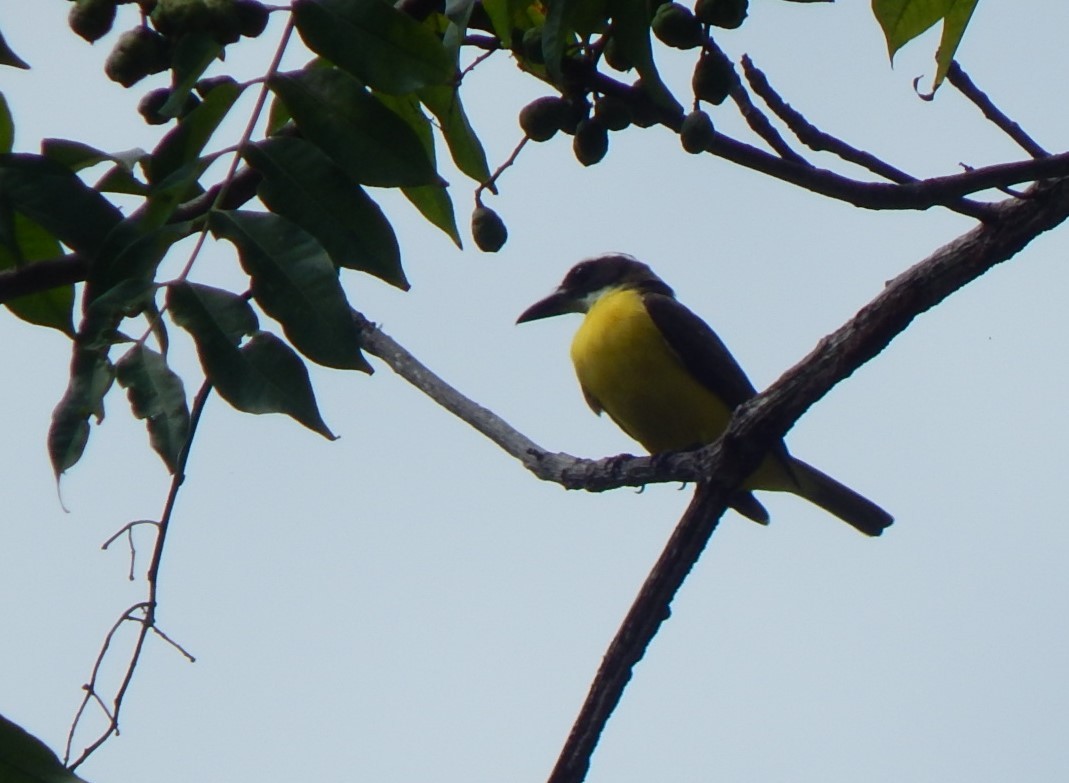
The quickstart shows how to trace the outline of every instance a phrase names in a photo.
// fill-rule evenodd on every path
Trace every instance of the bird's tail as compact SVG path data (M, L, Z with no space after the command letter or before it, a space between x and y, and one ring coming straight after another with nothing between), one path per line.
M802 461L792 457L790 463L790 468L798 487L796 493L846 522L862 533L871 536L879 536L883 530L892 524L894 518L879 506L821 471Z

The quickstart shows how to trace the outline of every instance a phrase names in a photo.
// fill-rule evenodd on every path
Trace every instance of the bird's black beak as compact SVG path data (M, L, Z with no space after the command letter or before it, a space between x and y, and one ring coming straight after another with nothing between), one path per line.
M549 296L537 302L523 312L517 320L517 324L574 312L582 312L574 296L571 292L558 289Z

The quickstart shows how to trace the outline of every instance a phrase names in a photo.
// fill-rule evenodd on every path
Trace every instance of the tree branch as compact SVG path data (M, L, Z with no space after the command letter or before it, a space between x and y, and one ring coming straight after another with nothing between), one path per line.
M663 621L670 616L670 604L713 532L732 492L759 464L763 454L823 395L889 344L917 316L1001 262L1009 259L1039 235L1069 218L1069 182L1034 189L1031 199L999 203L995 222L979 226L945 246L895 279L886 289L844 326L821 341L815 349L764 392L738 408L723 439L699 452L710 468L708 483L701 485L611 643L549 780L553 783L578 783L584 779L601 732L620 699L633 670Z
M88 264L84 257L77 254L72 254L38 261L17 267L0 271L0 305L18 297L84 281L88 273Z
M146 600L128 609L113 626L106 636L93 668L89 682L84 687L85 694L69 729L64 760L70 761L75 733L81 722L90 699L100 703L108 719L106 727L69 765L71 772L79 766L114 734L119 734L119 721L122 705L143 651L145 641L150 631L154 631L192 662L194 657L157 627L158 588L159 572L168 532L179 490L185 480L185 470L196 431L212 387L206 380L197 393L191 409L189 427L185 443L180 454L160 520L151 522L157 527L151 560L146 577L149 592ZM115 633L122 624L128 621L140 625L124 674L113 698L111 709L107 709L97 690L100 669ZM134 615L134 611L141 612L140 618Z
M977 87L956 61L952 62L947 74L948 81L979 108L986 118L997 126L1034 158L1046 157L1050 154L1026 133L1017 122L1013 121L995 105L989 96Z
M570 488L596 489L700 477L703 482L633 604L605 656L549 780L553 783L577 783L584 778L595 746L633 671L663 621L669 617L671 602L705 546L736 487L755 469L764 454L809 408L836 385L885 348L911 321L996 265L1008 260L1038 236L1069 218L1069 181L1033 187L1025 199L1011 199L992 206L990 219L946 245L893 280L849 322L820 341L813 351L762 393L738 408L723 439L702 449L647 458L623 456L594 461L547 453L494 414L458 393L362 316L356 316L366 348L427 395L491 439L539 476Z
M872 154L855 148L838 138L818 129L799 112L790 106L772 87L763 71L756 67L748 55L743 55L742 62L745 75L753 90L785 124L800 141L815 151L828 151L846 161L862 167L892 182L899 183L916 182L917 178L889 164Z

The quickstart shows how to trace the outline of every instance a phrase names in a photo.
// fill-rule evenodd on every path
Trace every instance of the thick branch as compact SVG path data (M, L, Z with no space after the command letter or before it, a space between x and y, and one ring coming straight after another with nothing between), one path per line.
M0 305L18 297L84 281L88 273L88 264L82 256L72 254L55 258L38 261L22 266L0 271Z
M648 457L615 456L595 461L547 451L492 412L468 398L439 377L362 315L354 313L364 348L443 407L490 439L541 479L558 483L566 488L599 491L658 482L707 480L724 447L732 453L729 462L744 459L751 450L758 456L787 431L811 404L880 351L916 317L999 263L1007 260L1041 233L1069 218L1069 183L1059 183L1032 189L1026 199L1010 199L992 206L992 220L969 231L891 281L879 295L844 326L821 341L812 352L765 391L741 407L723 444L692 451ZM761 431L755 450L746 446L755 430Z
M785 433L802 414L833 387L889 344L914 318L999 263L1010 258L1040 234L1069 218L1069 184L1063 182L1043 189L1034 189L1029 200L1005 202L997 206L997 222L977 227L942 248L900 276L844 326L821 341L815 349L764 392L739 408L722 440L698 453L709 465L709 483L700 486L610 646L549 780L553 783L578 783L584 779L597 741L639 661L662 622L669 617L671 601L707 543L731 493L757 465L768 448Z

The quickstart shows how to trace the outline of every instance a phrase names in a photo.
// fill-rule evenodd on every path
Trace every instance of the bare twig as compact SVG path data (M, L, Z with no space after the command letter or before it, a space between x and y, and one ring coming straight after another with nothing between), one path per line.
M530 139L526 136L524 136L503 163L495 170L487 181L479 185L476 190L474 196L477 205L482 206L481 195L484 190L489 190L493 193L496 193L496 183L500 176L510 167L514 164L522 150Z
M133 536L133 530L136 526L145 524L154 526L158 526L157 522L153 520L138 520L126 524L104 542L101 549L105 550L120 537L125 535L128 545L130 555L128 577L129 581L134 581L135 573L136 548Z
M742 62L745 75L753 90L786 125L799 140L815 151L828 151L848 162L858 165L892 182L901 183L914 182L918 179L889 164L872 154L855 148L840 139L818 129L799 112L791 107L771 86L765 74L755 66L748 55L743 55Z
M195 433L212 387L206 380L196 395L191 409L189 428L185 444L178 458L175 471L161 517L157 525L158 531L146 580L148 587L147 600L130 607L110 629L96 659L89 681L84 687L86 694L77 710L69 730L64 760L71 758L74 735L84 716L85 709L90 700L101 700L97 690L97 683L101 665L106 657L115 633L124 622L137 622L140 627L122 680L111 702L111 710L104 709L108 720L104 730L81 751L80 755L68 766L73 771L112 736L119 733L119 722L122 704L140 659L148 632L155 632L190 660L195 660L187 651L156 627L156 617L159 571L169 528L179 489L184 481L186 466ZM142 613L140 617L133 616L138 612Z
M947 74L947 80L979 108L986 118L997 126L1034 158L1048 157L1050 153L1042 147L1016 122L1011 119L995 105L988 95L978 88L957 62L953 60Z
M743 83L731 65L731 79L730 96L751 129L761 138L783 159L801 166L811 166L805 158L790 147L771 123L766 115L753 104ZM727 63L731 62L711 38L707 37L706 47Z

